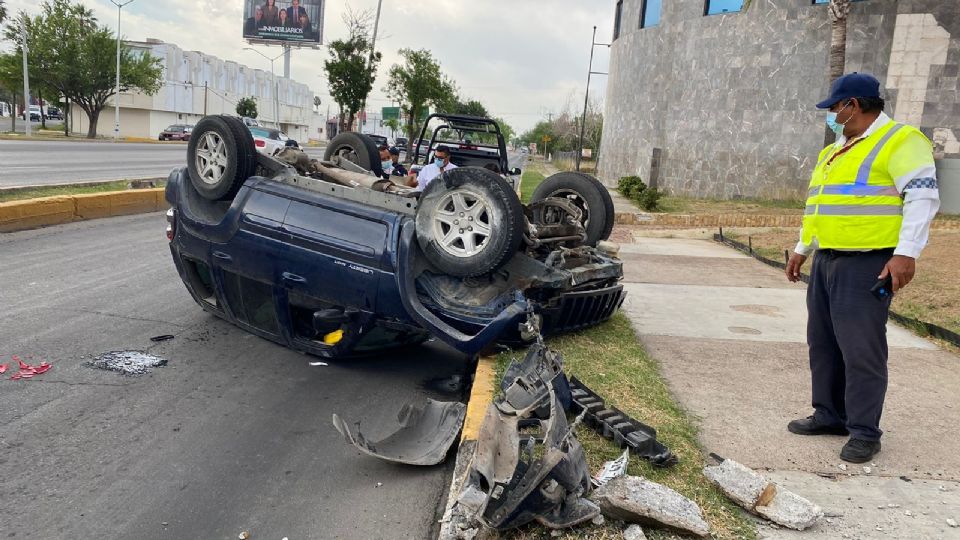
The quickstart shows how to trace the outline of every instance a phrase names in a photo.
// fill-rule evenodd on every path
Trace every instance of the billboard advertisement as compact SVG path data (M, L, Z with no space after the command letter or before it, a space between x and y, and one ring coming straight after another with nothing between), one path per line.
M244 0L243 35L245 39L286 43L302 43L309 46L322 43L322 35L325 0Z

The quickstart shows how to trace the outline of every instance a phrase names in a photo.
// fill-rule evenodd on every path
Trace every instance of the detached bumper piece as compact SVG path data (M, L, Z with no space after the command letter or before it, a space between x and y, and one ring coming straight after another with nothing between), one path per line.
M621 448L629 448L632 453L651 462L656 467L667 467L678 463L678 458L664 445L656 440L656 430L653 428L631 418L624 412L614 407L607 407L602 398L591 390L574 376L569 382L572 401L572 411L578 414L585 413L585 423L605 438L613 441Z
M617 284L606 288L565 293L561 295L555 307L546 307L542 310L544 335L551 335L578 330L607 320L621 307L626 295L622 285Z
M333 414L333 424L345 439L365 454L391 462L424 466L435 465L442 462L461 429L465 418L466 406L459 402L441 402L428 399L425 404L417 406L407 404L402 407L398 414L400 429L380 441L370 441L358 430L354 436L346 422L337 415Z

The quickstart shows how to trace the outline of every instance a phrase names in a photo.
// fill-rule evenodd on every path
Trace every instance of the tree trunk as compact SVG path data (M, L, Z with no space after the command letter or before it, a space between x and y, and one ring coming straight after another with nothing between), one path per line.
M93 112L89 111L85 111L87 114L89 121L89 126L87 136L88 139L95 139L97 135L97 129L100 112L99 110Z
M46 129L46 125L45 121L46 117L44 110L44 102L42 96L42 91L38 90L38 101L40 109L41 129Z
M70 106L69 97L65 101L64 111L62 111L64 128L64 133L65 137L69 137L70 133L69 132L69 116Z
M350 111L348 118L348 131L353 131L354 122L356 121L356 115L354 111ZM356 130L359 131L361 130Z
M832 30L829 57L829 83L831 84L844 74L847 33L847 21L851 6L851 0L830 0L828 7ZM825 130L824 146L828 146L836 141L836 135L828 126Z
M17 105L17 95L15 91L13 94L13 98L11 102L11 132L15 134L16 132L16 121L17 115L16 111Z

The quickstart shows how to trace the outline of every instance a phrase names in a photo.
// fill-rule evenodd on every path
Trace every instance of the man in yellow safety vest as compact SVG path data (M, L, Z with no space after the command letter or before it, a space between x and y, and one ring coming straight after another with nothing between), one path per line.
M917 259L928 241L930 224L939 208L939 194L931 142L916 128L895 122L883 110L879 81L869 74L852 73L835 80L829 97L816 106L828 110L827 125L837 133L837 142L821 151L809 187L800 240L785 269L789 281L799 281L801 267L812 252L817 249L807 292L809 361L812 375L813 416L788 423L789 432L804 435L851 435L839 457L854 464L868 461L880 451L880 421L887 385L887 356L886 324L892 295L913 280Z

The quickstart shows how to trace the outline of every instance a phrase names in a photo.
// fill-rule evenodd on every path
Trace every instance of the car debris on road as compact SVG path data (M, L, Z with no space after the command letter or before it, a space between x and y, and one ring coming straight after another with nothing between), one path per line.
M34 366L26 363L17 355L13 355L12 359L18 362L19 371L11 376L9 380L17 380L30 379L38 375L45 373L51 369L53 366L44 361L39 364ZM7 364L3 364L0 368L0 373L5 373L8 367Z

